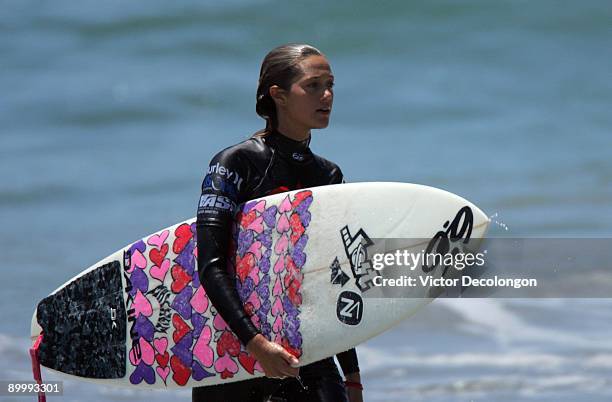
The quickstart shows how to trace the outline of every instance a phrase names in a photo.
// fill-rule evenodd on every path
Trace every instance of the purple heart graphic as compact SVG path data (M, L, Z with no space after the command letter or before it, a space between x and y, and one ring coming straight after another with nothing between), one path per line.
M307 234L303 234L298 240L294 246L294 250L296 250L303 251L308 241L308 236Z
M198 338L203 329L203 328L208 320L208 318L201 315L195 312L194 312L191 319L191 322L193 326L193 334L195 338Z
M253 243L254 237L253 231L249 230L241 230L238 235L238 245L237 249L239 256L243 257L246 252Z
M200 284L199 278L199 274L197 270L194 270L192 277L192 288L196 289L199 288Z
M139 240L139 241L133 244L130 248L130 253L132 254L137 250L144 254L144 253L146 249L146 245L143 240Z
M251 277L247 277L244 282L245 283L239 283L239 278L236 279L237 288L239 295L240 298L243 302L246 301L252 292L254 287L254 283L252 278Z
M295 307L287 295L283 295L282 300L282 304L285 310L285 314L295 317L299 314L299 310Z
M292 253L292 258L295 264L298 268L302 268L306 261L306 255L298 250Z
M260 321L261 323L261 325L260 330L261 330L263 335L267 338L270 338L271 334L272 328L270 324L264 321Z
M183 267L186 272L190 275L192 275L194 271L195 267L195 261L193 253L194 249L194 243L191 239L185 246L181 253L173 260L177 263Z
M290 345L295 348L300 348L302 343L302 338L299 332L295 331L296 332L288 332L285 334L288 340Z
M185 366L190 366L193 360L191 348L193 341L192 333L188 333L174 346L171 349L175 356L177 356Z
M181 315L185 320L190 320L192 313L192 309L190 303L193 291L191 287L185 287L175 298L173 302L171 307Z
M301 213L298 214L304 228L307 228L310 222L311 218L311 213L308 211Z
M261 242L263 246L267 248L271 248L272 243L271 230L267 229L261 233L257 236L257 240Z
M270 262L271 250L269 247L264 253L261 260L260 261L259 265L260 269L264 274L268 274L270 267Z
M197 381L199 381L203 379L208 377L215 376L215 374L207 371L200 365L197 361L193 360L192 365L192 377Z
M142 314L138 316L134 325L134 328L139 335L147 340L152 343L155 332L155 327L147 317Z
M260 282L257 286L257 293L262 300L267 300L269 297L269 290L270 278L267 274L265 277L264 275L262 279Z
M308 196L310 197L305 198L298 206L296 209L299 214L306 212L313 200L313 198L312 196Z
M132 283L132 288L129 294L134 298L138 289L144 294L148 291L148 279L146 275L142 269L135 269L130 277L131 285Z
M259 318L261 318L265 321L266 320L266 316L270 310L271 308L271 302L269 298L262 298L262 303L259 310L258 309L258 314L260 311L263 315L264 316Z
M246 214L247 213L256 205L257 201L249 201L243 206L242 211L242 212Z
M276 223L277 206L271 206L264 211L263 215L263 219L266 225L270 228L275 227Z
M151 384L155 384L155 375L154 371L152 367L147 365L143 362L141 362L130 376L130 382L133 384L140 384L144 379L146 383Z

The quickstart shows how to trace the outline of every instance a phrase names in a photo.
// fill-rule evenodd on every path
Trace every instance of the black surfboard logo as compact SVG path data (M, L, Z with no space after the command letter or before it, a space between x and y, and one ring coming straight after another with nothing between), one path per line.
M345 324L354 326L360 324L363 314L363 300L359 294L351 291L344 291L338 296L337 307L337 318Z

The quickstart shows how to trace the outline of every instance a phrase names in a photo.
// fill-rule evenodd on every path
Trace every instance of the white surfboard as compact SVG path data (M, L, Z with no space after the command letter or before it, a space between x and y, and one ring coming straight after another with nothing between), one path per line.
M402 249L421 250L443 239L456 243L477 243L485 234L490 219L475 206L457 195L426 186L398 183L353 183L312 188L273 195L246 203L238 215L235 234L236 252L230 267L236 274L237 289L253 322L269 339L282 345L299 358L301 366L342 352L390 328L411 315L435 297L435 289L422 286L402 288L402 297L385 297L385 291L375 285L382 273L372 268L372 252L394 252L398 241L387 243L376 239L403 239ZM42 333L39 356L42 365L54 371L81 379L117 386L161 388L203 386L247 379L263 375L261 367L245 350L209 301L198 279L196 259L195 225L193 218L155 233L131 244L102 260L67 282L39 303L32 321L31 335L34 340ZM416 276L423 273L422 267L402 274ZM442 275L441 267L429 267L433 275Z

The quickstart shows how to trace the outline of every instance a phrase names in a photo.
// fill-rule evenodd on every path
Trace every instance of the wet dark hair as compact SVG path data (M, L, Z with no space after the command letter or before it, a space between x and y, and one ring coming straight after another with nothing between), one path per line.
M286 44L275 48L266 55L261 66L256 98L256 110L257 114L266 120L266 127L253 135L256 136L264 136L272 130L278 127L278 119L276 105L269 92L271 86L276 85L285 90L289 90L292 84L301 76L302 72L299 66L300 62L310 56L316 55L320 56L323 55L319 50L312 46L305 44Z

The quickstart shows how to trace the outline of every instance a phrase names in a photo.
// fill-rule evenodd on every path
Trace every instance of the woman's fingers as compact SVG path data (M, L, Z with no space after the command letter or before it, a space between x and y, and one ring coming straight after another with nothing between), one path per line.
M286 362L292 367L296 367L299 365L299 361L296 357L291 354L286 350L283 347L283 358L284 356Z
M269 341L259 334L247 345L247 350L258 360L264 370L265 375L272 378L293 377L297 376L299 372L298 367L291 367L299 365L299 360L289 353L285 348L278 344Z
M286 372L285 370L286 376L294 377L298 376L299 372L299 368L288 366Z

